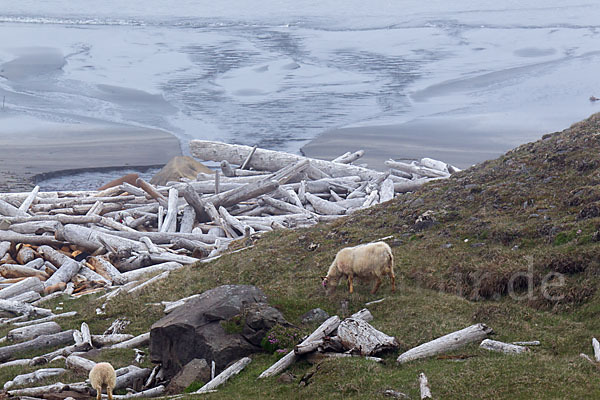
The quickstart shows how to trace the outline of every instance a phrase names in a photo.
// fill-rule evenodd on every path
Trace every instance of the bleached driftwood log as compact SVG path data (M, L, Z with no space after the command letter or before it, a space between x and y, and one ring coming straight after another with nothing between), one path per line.
M341 321L338 316L332 316L321 324L315 331L304 340L302 341L301 345L307 343L315 341L320 339L337 329ZM270 377L279 374L296 361L297 357L293 350L292 350L269 368L259 375L259 379Z
M190 141L190 149L193 155L202 160L207 160L219 162L222 160L226 160L233 164L240 165L244 162L245 158L252 150L250 146L232 145L218 142L197 140ZM262 149L256 149L247 166L259 170L276 171L286 166L308 158L287 153L280 152ZM360 176L364 179L369 179L380 174L375 171L351 165L336 163L329 161L313 159L309 159L313 165L332 177L354 175Z
M2 347L0 347L0 361L6 361L15 353L46 347L56 346L75 342L74 341L73 336L73 330L69 330L58 333L49 335L41 335L32 340L25 342Z
M29 215L24 212L25 211L20 210L9 203L3 200L0 200L0 215L9 216L13 217L16 216L25 216Z
M76 371L85 373L87 375L96 364L94 361L72 354L66 358L65 362L66 368Z
M530 350L527 347L506 343L489 339L485 339L480 343L480 348L492 351L501 352L509 354L517 354L527 352Z
M364 150L359 150L353 153L348 152L332 160L332 162L342 163L345 164L349 164L355 161L364 155Z
M178 196L178 190L174 188L169 189L168 203L167 214L162 227L161 232L176 232L177 218L176 220L178 210L177 206Z
M542 343L540 341L536 340L532 341L519 341L513 342L511 343L515 345L526 346L538 346Z
M92 343L94 347L103 347L123 342L134 338L134 336L129 334L106 334L104 335L91 335Z
M594 352L594 357L596 361L596 362L600 362L600 344L596 338L592 338L592 344Z
M69 282L79 271L81 267L81 264L54 249L49 246L39 246L38 251L45 259L49 261L59 269L54 272L50 278L45 281L44 286L47 287L51 286L60 282ZM75 227L79 225L71 225Z
M55 236L59 239L79 246L89 251L93 252L106 244L117 252L124 251L146 251L145 245L141 242L116 236L96 229L88 228L80 225L70 224L64 226L56 232ZM124 234L138 234L138 232L121 232Z
M346 213L346 209L335 203L324 200L308 192L305 195L307 201L313 206L315 210L321 214L332 215L342 215Z
M424 373L420 373L419 377L420 393L420 399L431 399L432 397L427 377Z
M425 167L416 166L416 165L399 162L393 160L384 161L386 166L410 173L413 173L424 177L433 178L445 177L449 176L449 173Z
M106 279L111 281L117 284L122 284L123 282L121 279L121 272L108 260L102 256L96 256L88 258L88 262L95 268L95 271Z
M131 393L124 395L113 395L113 399L118 400L124 400L140 398L147 398L160 397L165 393L166 389L164 385L160 385L153 388L148 389L135 393ZM104 397L106 395L103 395L103 399Z
M4 288L0 290L0 299L9 299L26 292L33 291L40 293L44 290L44 284L38 278L34 277L30 277L15 283L8 287Z
M307 355L307 360L312 363L318 362L325 358L346 358L359 357L371 361L379 363L384 363L384 359L382 358L370 356L364 356L353 354L344 353L328 352L322 353L318 352Z
M144 346L148 344L150 339L150 333L148 332L137 336L131 339L115 344L109 347L110 349L121 348L131 348L140 346Z
M17 326L27 326L35 324L53 320L59 318L66 318L75 316L78 313L75 311L72 311L68 312L59 314L51 315L50 316L35 320L19 322L16 322L12 325Z
M61 331L61 327L55 322L49 321L51 322L46 322L32 325L27 327L23 327L17 328L10 330L7 334L7 339L10 341L19 341L28 340L36 337L41 335L45 335L57 333Z
M39 315L40 316L47 316L52 315L52 311L47 309L35 307L29 304L21 302L10 300L0 299L0 310L8 311L8 312L16 314L21 314L27 316Z
M160 205L166 208L168 206L168 202L166 198L158 191L157 191L155 187L141 178L136 179L136 185L146 192L149 195L153 198L158 201L159 205Z
M160 272L169 271L181 268L183 266L181 263L173 262L167 262L163 263L157 264L147 267L141 268L131 271L126 272L121 274L121 283L126 283L138 280L145 275L153 273Z
M236 362L232 365L226 369L198 390L196 393L204 393L208 391L213 390L224 383L232 377L240 373L252 360L248 357L244 357Z
M429 342L425 343L407 351L400 355L397 359L397 363L404 363L410 361L435 355L444 352L453 350L461 347L467 344L485 339L485 337L494 331L484 324L479 323L441 337Z
M41 280L46 280L49 275L42 271L22 265L14 264L4 264L0 266L0 275L6 278L32 277L36 277Z
M367 322L361 319L347 318L338 326L337 335L346 349L357 351L364 356L370 356L385 350L397 348L399 344L396 338L387 335L379 331L373 327Z
M0 241L5 241L17 243L27 243L33 245L48 245L60 247L65 243L58 240L51 236L45 236L30 234L22 234L7 230L6 231L0 230Z
M141 368L131 365L127 367L129 370L128 372L122 375L117 376L115 387L114 390L122 389L134 386L135 382L140 381L145 382L151 372L151 370L147 368Z
M58 393L62 392L66 390L72 390L76 391L80 393L86 393L88 386L85 382L82 382L66 384L59 382L54 384L36 387L11 390L7 391L10 396L18 397L22 398L26 396L29 397L35 397L40 398L47 394L54 393Z
M49 368L45 369L41 369L27 374L17 375L13 380L9 381L4 384L4 390L8 390L13 387L16 386L29 384L52 377L56 376L61 375L66 372L66 369L60 368Z

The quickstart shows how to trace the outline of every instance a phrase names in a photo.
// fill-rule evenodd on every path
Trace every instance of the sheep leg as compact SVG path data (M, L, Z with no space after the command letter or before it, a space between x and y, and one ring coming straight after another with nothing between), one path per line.
M96 389L97 394L96 398L97 400L101 400L102 398L102 388L101 386L99 387L94 387L95 391Z
M107 390L108 400L113 400L112 392L112 388L113 387L107 386Z
M396 288L395 280L395 276L393 272L391 272L390 275L390 277L392 285L392 292L395 292Z
M351 295L353 292L353 277L352 275L348 275L349 292Z
M375 294L379 288L382 282L381 278L377 277L376 283L375 284L371 292L373 294Z

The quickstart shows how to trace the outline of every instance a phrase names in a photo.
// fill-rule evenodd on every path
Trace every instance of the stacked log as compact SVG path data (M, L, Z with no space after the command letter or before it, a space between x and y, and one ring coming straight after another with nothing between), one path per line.
M429 180L447 177L455 168L436 160L424 159L419 163L406 164L390 161L392 168L384 173L351 164L365 152L360 151L343 155L332 161L318 160L280 152L214 142L191 141L191 152L200 159L220 162L223 174L199 174L196 181L170 183L157 187L139 178L134 186L126 182L100 191L40 192L38 187L29 193L0 194L0 299L25 303L34 301L57 292L80 295L137 281L147 274L171 270L200 260L209 261L223 253L232 241L275 229L302 227L337 218L391 199L400 193L413 190ZM8 313L13 317L23 313L28 316L33 312L24 307L13 307ZM127 292L134 293L144 287L135 288L130 286Z

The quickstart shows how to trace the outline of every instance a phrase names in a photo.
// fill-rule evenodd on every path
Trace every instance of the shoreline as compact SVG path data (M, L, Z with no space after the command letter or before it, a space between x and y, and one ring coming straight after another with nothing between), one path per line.
M39 180L53 176L68 175L75 172L90 171L103 171L123 169L145 169L164 165L173 157L181 154L181 146L179 140L170 133L159 130L118 124L100 123L79 123L71 124L47 122L27 117L5 116L0 119L0 149L0 191L4 192L27 191L31 190Z

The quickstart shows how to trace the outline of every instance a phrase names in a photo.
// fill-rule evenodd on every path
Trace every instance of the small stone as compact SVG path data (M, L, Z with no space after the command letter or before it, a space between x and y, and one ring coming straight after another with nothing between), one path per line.
M289 384L294 382L296 378L296 376L290 372L284 372L279 376L278 381L281 383Z
M329 314L320 308L316 308L309 311L301 316L301 322L305 324L308 323L313 323L322 322L326 320L330 317Z
M452 247L452 244L451 243L447 243L443 245L440 247L447 249Z

